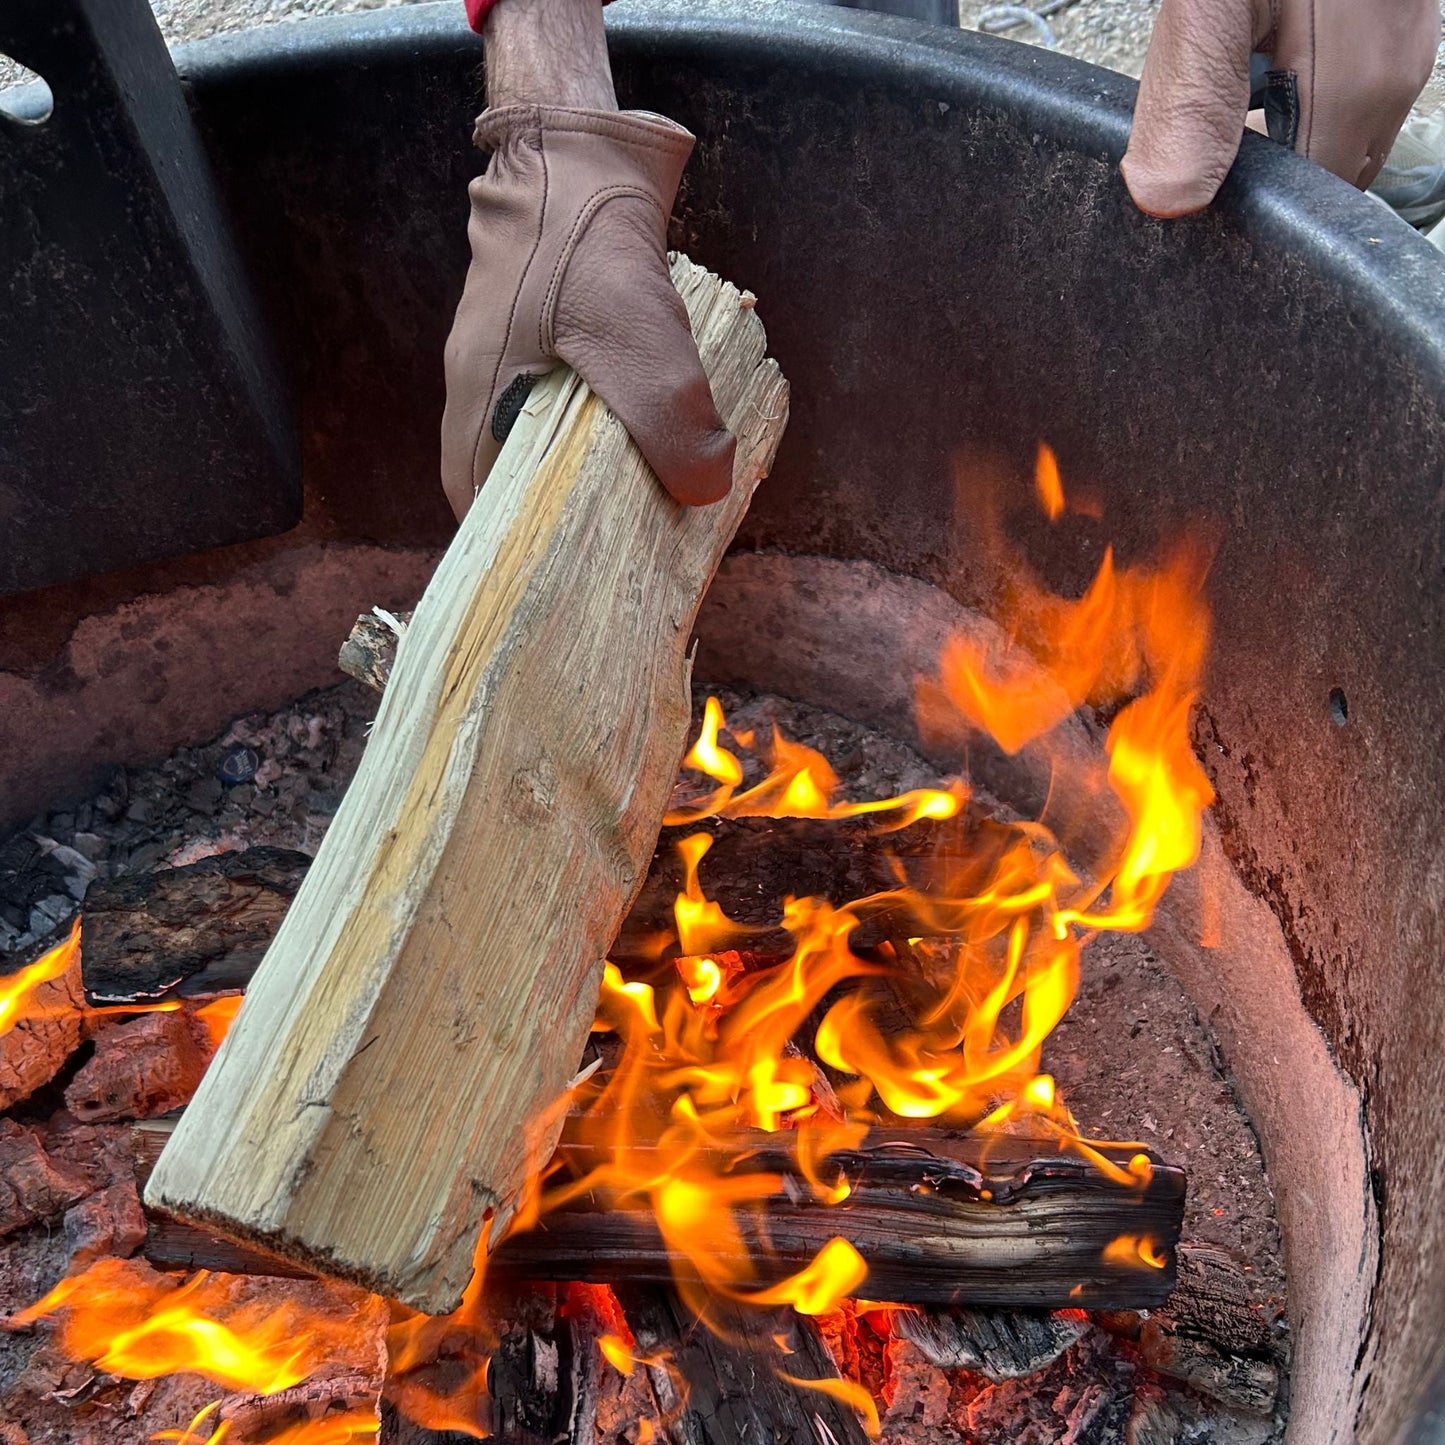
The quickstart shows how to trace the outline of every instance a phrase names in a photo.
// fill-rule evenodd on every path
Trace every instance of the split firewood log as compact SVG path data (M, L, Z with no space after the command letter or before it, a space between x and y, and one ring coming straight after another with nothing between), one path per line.
M645 874L689 724L687 647L697 606L782 436L788 396L755 312L737 290L680 258L673 268L722 415L739 440L733 492L713 507L682 509L664 493L622 427L574 376L558 372L537 387L408 627L363 763L215 1061L147 1186L150 1203L439 1314L459 1303L484 1218L502 1225L535 1161L547 1155L558 1126L529 1133L572 1078L592 1021L603 957Z

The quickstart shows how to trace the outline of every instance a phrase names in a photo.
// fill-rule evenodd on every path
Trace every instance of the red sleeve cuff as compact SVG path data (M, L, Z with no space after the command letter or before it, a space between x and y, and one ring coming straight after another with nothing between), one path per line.
M481 32L487 14L497 0L465 0L466 11L469 23L474 31Z
M481 34L486 16L498 0L465 0L466 13L472 29ZM607 4L609 0L602 0L603 5Z

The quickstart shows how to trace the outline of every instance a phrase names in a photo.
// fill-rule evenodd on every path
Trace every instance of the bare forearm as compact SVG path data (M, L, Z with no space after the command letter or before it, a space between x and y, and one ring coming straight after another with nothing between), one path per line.
M483 30L488 101L491 106L526 103L594 109L617 109L599 0L503 0L488 13Z

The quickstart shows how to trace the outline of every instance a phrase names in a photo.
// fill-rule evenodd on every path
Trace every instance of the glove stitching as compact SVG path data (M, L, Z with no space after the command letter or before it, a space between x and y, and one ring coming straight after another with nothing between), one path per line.
M686 130L650 126L627 117L625 112L612 113L548 107L546 119L537 107L519 107L517 132L535 129L544 134L549 131L594 137L672 156L683 151L690 153L696 138ZM604 123L569 125L552 117L570 115ZM485 113L476 123L474 134L484 129ZM513 136L509 134L500 138L502 145ZM484 150L486 143L475 141Z
M542 203L539 209L536 234L526 263L520 274L509 312L503 344L499 351L487 397L487 401L474 445L472 459L473 495L480 493L481 484L477 478L478 462L484 439L489 432L492 415L497 399L497 388L503 363L508 353L520 299L528 276L539 251L544 233L549 191L549 174L544 143L538 149L542 173Z
M613 185L595 190L579 211L577 219L566 241L559 252L540 311L538 335L539 348L544 355L555 356L555 310L567 269L583 234L602 207L610 200L629 197L641 199L652 206L661 215L665 226L667 217L653 196L642 188L626 185Z
M1309 67L1309 114L1304 126L1304 134L1302 143L1297 142L1298 150L1307 157L1310 153L1316 97L1317 32L1317 9L1315 0L1310 0L1309 9L1309 37L1307 50Z

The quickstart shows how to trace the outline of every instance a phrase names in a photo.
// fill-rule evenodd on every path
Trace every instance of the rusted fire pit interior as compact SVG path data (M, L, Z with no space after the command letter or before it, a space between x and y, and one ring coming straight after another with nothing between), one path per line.
M1125 564L1193 535L1211 547L1215 638L1193 741L1217 793L1199 869L1167 895L1150 940L1209 1028L1258 1138L1275 1197L1289 1280L1291 1443L1432 1441L1445 1396L1445 1232L1437 1122L1442 1098L1445 664L1442 493L1445 297L1432 252L1371 202L1254 138L1209 215L1164 225L1136 214L1116 174L1133 94L1125 79L1005 41L824 8L631 0L610 21L623 102L672 114L701 137L674 220L677 245L753 290L794 396L791 429L700 619L696 680L820 707L913 746L943 772L961 760L916 734L912 689L958 621L996 605L1004 578L981 529L979 498L1000 499L999 524L1058 592L1078 596L1111 542ZM182 53L178 64L298 401L307 488L304 521L287 535L0 600L0 819L7 829L94 789L110 766L144 764L335 679L335 647L360 609L414 600L449 530L436 476L441 344L464 275L468 118L480 105L477 47L448 4L212 41ZM1025 502L1040 437L1099 514L1053 528ZM974 747L971 774L1007 806L1031 814L1049 781L1039 770Z

